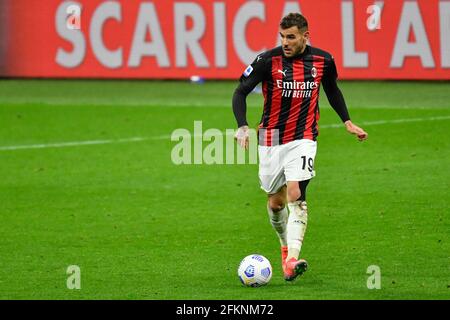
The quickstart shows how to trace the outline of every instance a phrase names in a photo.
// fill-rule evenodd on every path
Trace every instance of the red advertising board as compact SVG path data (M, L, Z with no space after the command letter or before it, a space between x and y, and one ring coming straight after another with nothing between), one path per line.
M167 0L148 1L138 0L108 1L94 0L63 1L58 0L0 0L0 76L13 77L50 77L180 79L195 75L218 79L236 79L258 53L279 45L278 26L280 19L288 12L299 11L308 18L312 45L328 51L334 55L341 79L450 79L450 1L436 0L394 0L384 1L354 0L245 1Z

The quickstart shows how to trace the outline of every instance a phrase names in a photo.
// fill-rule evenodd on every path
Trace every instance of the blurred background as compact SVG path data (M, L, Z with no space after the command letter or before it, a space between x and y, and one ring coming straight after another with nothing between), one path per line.
M95 0L73 1L1 0L0 77L95 78L186 79L193 75L211 79L235 79L257 54L278 45L278 22L288 12L301 12L308 18L311 34L311 44L330 52L335 56L341 79L450 79L450 5L448 1L436 0L405 1L401 0L379 1L360 0L294 1L201 1L139 1L105 1Z

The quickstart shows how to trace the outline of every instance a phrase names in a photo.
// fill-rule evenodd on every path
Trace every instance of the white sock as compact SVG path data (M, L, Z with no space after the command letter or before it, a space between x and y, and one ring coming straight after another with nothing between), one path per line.
M287 227L287 234L288 256L287 260L293 258L298 259L303 241L307 225L307 209L306 202L297 201L288 203L289 212L289 217Z
M279 238L281 246L287 246L287 229L288 211L286 207L285 207L281 210L275 213L273 211L270 207L271 206L267 205L267 210L269 215L270 221Z

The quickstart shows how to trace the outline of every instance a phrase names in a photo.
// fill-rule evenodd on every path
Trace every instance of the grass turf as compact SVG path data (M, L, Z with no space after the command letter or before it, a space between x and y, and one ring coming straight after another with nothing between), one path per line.
M175 144L166 136L179 127L193 131L194 120L203 120L203 128L235 128L229 101L237 82L210 82L200 85L178 82L114 81L0 80L0 235L0 299L448 299L450 295L450 240L449 203L450 115L448 82L341 82L353 121L369 131L369 140L361 144L343 129L326 126L340 122L322 92L319 145L315 166L317 176L308 187L309 222L302 254L309 261L310 270L293 284L282 280L278 242L265 213L265 195L259 188L256 165L173 165L170 153ZM244 256L255 252L263 254L272 262L274 274L269 286L256 289L242 287L236 275L237 266ZM132 142L11 150L3 147L65 142L118 139L149 136L155 139ZM81 290L67 290L67 268L70 264L81 267ZM254 94L249 97L248 119L255 126L260 118L262 96ZM368 290L367 267L378 265L381 271L381 290Z

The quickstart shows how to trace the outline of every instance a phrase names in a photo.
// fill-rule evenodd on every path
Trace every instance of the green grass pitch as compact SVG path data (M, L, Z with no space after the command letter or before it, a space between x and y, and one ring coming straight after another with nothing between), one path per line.
M236 82L207 82L200 86L186 82L119 81L0 80L0 299L387 299L450 299L450 212L449 208L450 154L450 92L448 82L341 82L340 86L346 99L353 121L368 131L370 140L361 143L341 129L329 126L340 122L322 91L320 130L315 168L317 176L308 187L309 222L302 253L310 265L308 272L292 284L282 279L278 241L269 222L265 207L266 197L259 187L256 165L173 165L170 153L175 144L167 137L177 128L193 129L194 120L203 120L203 130L236 128L230 105ZM264 255L272 262L274 273L270 284L259 289L241 286L236 273L239 262L245 255L257 252ZM261 113L262 95L252 94L248 99L248 118L252 126L257 124ZM67 289L67 267L75 264L81 269L81 290ZM368 266L379 266L381 273L381 289L367 289ZM59 148L47 144L76 142ZM78 144L101 140L113 143ZM142 141L119 140L142 136Z

